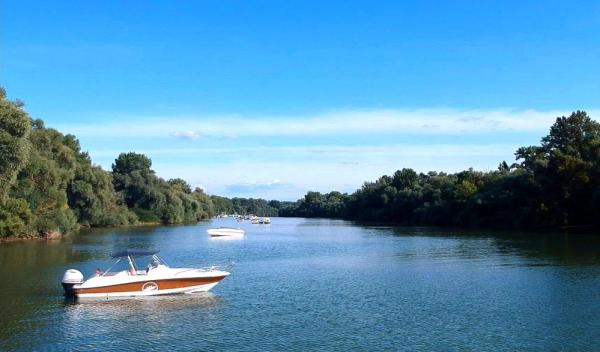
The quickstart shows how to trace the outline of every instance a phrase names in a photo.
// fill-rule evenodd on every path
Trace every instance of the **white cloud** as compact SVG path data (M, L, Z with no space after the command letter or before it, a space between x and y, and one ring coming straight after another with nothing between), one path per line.
M310 190L326 192L332 190L351 191L361 186L364 181L374 180L384 174L392 174L397 169L408 167L423 172L430 170L452 172L463 170L472 167L479 170L494 170L502 160L513 161L516 145L502 144L486 145L478 144L466 145L425 145L355 146L332 146L229 148L191 149L158 149L142 151L151 157L157 174L165 178L183 177L191 184L203 183L208 193L231 196L260 197L272 199L295 200Z
M252 186L272 186L282 184L281 180L277 179L272 179L274 180L264 181L249 181L247 180L242 183L243 185Z
M224 157L230 156L240 159L250 160L259 164L271 161L281 157L293 162L297 162L304 159L313 162L321 160L329 162L331 158L339 158L338 163L342 165L357 165L361 161L384 157L394 158L403 157L418 157L437 158L459 156L467 157L484 156L502 156L513 153L518 146L510 144L394 144L381 146L363 145L351 146L329 145L291 146L220 147L210 148L137 148L136 152L145 154L151 157L166 156L184 156L185 158L218 155ZM122 151L105 149L93 151L93 157L116 157Z
M198 139L204 135L201 132L192 130L187 130L189 131L179 131L171 132L170 135L174 137L187 139L191 139L193 140Z
M209 193L232 196L238 195L279 199L296 199L309 190L326 191L334 190L349 191L359 187L364 182L405 167L424 172L431 170L453 172L472 167L479 170L495 169L501 160L514 161L514 152L519 146L538 142L557 116L568 115L570 111L552 111L497 109L476 110L472 109L366 109L333 111L307 116L249 116L232 115L210 116L199 115L175 116L113 116L92 123L58 126L59 130L77 135L81 140L84 147L91 145L90 153L94 161L108 168L122 150L134 150L149 156L158 175L165 178L182 177L192 184L203 184ZM193 144L174 140L174 137L192 140ZM600 110L587 110L593 118ZM517 136L510 133L524 133Z
M470 134L500 132L533 132L546 131L557 116L566 115L571 112L554 110L549 111L502 109L361 109L357 110L339 110L304 116L258 116L222 115L218 116L202 115L154 116L124 116L116 114L98 119L98 123L72 124L56 127L81 137L161 137L174 136L194 139L203 136L227 137L236 136L300 136L333 135L400 134ZM591 117L598 116L598 111L590 110Z

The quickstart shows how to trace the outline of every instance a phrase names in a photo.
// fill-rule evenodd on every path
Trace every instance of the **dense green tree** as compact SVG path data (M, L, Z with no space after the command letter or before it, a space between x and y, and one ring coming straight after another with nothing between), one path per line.
M120 204L120 199L118 194L114 190L112 182L112 175L101 168L97 166L93 166L87 158L77 165L74 180L69 184L68 193L69 205L73 210L80 224L95 226L114 226L137 223L137 219L136 215L128 210L126 206Z
M4 237L28 234L32 233L30 226L33 220L33 215L30 210L27 203L24 199L19 199L7 198L0 207L0 238Z
M75 229L81 224L92 226L113 226L135 222L135 216L124 207L119 205L119 195L113 190L111 174L92 164L88 154L80 150L79 142L73 135L64 135L57 131L45 127L43 121L39 119L32 120L22 109L22 104L8 102L2 89L0 103L0 137L2 148L1 158L2 201L0 205L0 237L9 236L18 236L45 235L55 232L64 233Z
M4 89L0 87L0 201L3 200L10 187L14 182L18 172L25 164L27 160L29 145L28 137L30 132L30 119L27 113L17 104L8 100Z
M197 187L194 190L191 195L198 203L198 216L199 220L212 218L216 214L214 206L210 196L203 191L202 189Z
M211 195L210 197L214 207L215 214L219 215L224 214L230 214L234 213L234 209L232 201L228 198L214 195Z
M592 120L585 112L577 111L568 116L559 117L552 126L548 135L542 139L541 146L533 146L521 148L516 152L517 159L521 161L521 167L531 179L537 190L535 197L535 215L538 222L550 224L554 226L568 226L598 223L596 200L594 196L598 192L600 185L600 124Z
M180 178L174 178L176 179L172 179L168 180L169 185L174 189L179 190L177 191L183 192L188 194L192 193L191 186L184 180Z
M36 127L32 131L29 138L31 145L28 161L18 174L17 179L10 192L12 198L26 200L32 214L31 223L28 224L27 234L46 234L54 232L67 232L77 228L77 220L67 203L67 187L73 178L76 165L76 159L72 149L65 142L65 137L56 130Z
M318 192L311 191L306 194L304 198L298 201L293 205L283 202L279 202L279 215L284 216L313 217L343 217L348 196L349 195L335 191L325 194Z
M212 195L211 199L214 206L214 210L216 214L239 214L243 215L248 214L253 214L259 216L277 216L279 212L278 205L281 206L283 202L270 202L264 199L246 198L241 198L235 197L230 199L225 197L216 196Z
M412 187L417 183L418 179L418 175L414 170L405 168L397 171L393 174L392 185L397 189L403 189Z
M126 205L130 208L155 209L163 206L166 200L164 195L159 190L159 179L151 168L152 163L150 159L144 155L132 152L120 154L112 166L113 182L114 188L117 192L121 192Z
M113 182L115 190L121 193L126 205L132 209L143 222L160 222L169 224L194 222L214 216L211 198L198 189L192 192L191 187L185 180L178 178L166 181L158 177L151 168L152 164L151 160L143 154L130 152L120 154L113 165Z

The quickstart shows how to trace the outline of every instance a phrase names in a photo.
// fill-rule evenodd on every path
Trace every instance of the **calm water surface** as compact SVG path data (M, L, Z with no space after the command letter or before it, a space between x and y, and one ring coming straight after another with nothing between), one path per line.
M600 351L600 237L561 235L530 236L454 231L419 228L367 227L342 221L274 218L271 225L239 224L248 231L244 240L211 240L204 231L211 226L238 225L234 220L224 219L192 226L154 227L83 231L60 241L0 244L0 351L88 350L117 351L127 350L205 350L304 351L308 350L499 351ZM162 257L172 266L200 266L235 261L234 273L207 294L100 301L71 302L64 299L60 280L65 269L76 268L88 275L97 267L106 267L112 262L109 257L111 250L126 248L160 248Z

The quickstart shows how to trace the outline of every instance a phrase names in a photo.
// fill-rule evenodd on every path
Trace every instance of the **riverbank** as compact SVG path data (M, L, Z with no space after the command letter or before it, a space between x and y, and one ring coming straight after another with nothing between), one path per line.
M0 244L5 243L15 242L22 241L40 241L59 240L65 235L57 231L53 231L41 236L29 234L30 235L14 236L0 238Z
M478 234L485 233L500 236L512 236L517 233L522 237L536 237L549 234L556 235L563 235L567 234L580 235L594 235L598 234L596 226L566 226L558 228L549 227L533 229L518 229L502 227L471 227L441 226L425 224L409 224L391 221L364 221L348 219L317 217L306 218L306 219L328 221L346 221L358 226L374 228L388 228L409 229L413 230L417 229L426 230L433 233L438 232L446 233L450 232L454 232ZM0 244L22 241L47 241L58 240L68 235L74 234L78 234L80 230L87 229L95 229L104 230L124 228L137 228L167 226L174 226L191 225L198 224L212 219L203 219L196 223L188 223L166 224L159 222L139 222L135 224L131 224L114 226L82 226L77 230L65 234L55 231L43 236L35 235L27 235L21 236L0 238ZM291 216L280 216L280 218L287 219L300 218Z
M137 228L167 226L188 225L192 225L196 223L192 223L164 224L159 222L139 222L135 224L131 224L114 226L80 226L79 229L66 233L62 233L58 231L53 231L45 235L31 235L33 234L25 235L4 237L0 238L0 244L7 243L25 241L47 241L58 240L69 235L77 234L84 229L103 229L107 230L111 229L128 228ZM208 219L197 222L199 223Z
M52 231L46 234L42 235L35 235L29 234L17 236L9 236L0 238L0 244L5 243L17 242L22 241L50 241L59 240L65 236L78 233L80 230L85 229L93 228L98 229L113 229L129 227L142 227L163 226L167 226L159 222L141 222L136 224L132 224L115 226L80 226L79 229L70 232L64 233L57 231Z

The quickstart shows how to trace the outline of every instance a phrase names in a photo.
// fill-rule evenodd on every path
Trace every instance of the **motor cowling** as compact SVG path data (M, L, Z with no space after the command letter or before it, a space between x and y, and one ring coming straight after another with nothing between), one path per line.
M83 274L79 271L75 269L68 269L64 274L62 280L62 285L65 292L65 296L73 296L74 292L73 287L84 282L84 278Z

